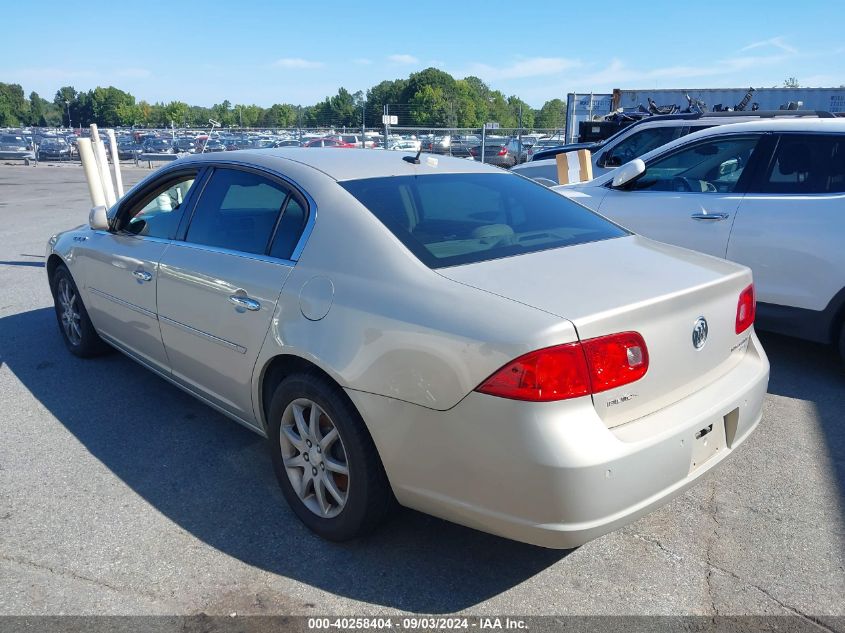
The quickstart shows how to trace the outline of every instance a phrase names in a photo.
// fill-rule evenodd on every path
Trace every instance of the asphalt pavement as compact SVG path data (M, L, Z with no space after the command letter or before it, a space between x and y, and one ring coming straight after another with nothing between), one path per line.
M276 483L263 439L230 421L118 353L94 360L78 360L65 350L58 331L43 266L45 243L52 233L86 222L90 203L80 167L0 166L0 615L59 614L382 614L398 612L488 614L788 614L808 617L839 630L830 616L845 616L845 415L845 370L832 349L779 336L760 335L773 367L763 420L757 431L729 460L672 503L633 524L572 551L552 551L512 542L406 510L369 538L346 544L325 543L305 529L288 509ZM135 182L149 170L123 167L126 182Z

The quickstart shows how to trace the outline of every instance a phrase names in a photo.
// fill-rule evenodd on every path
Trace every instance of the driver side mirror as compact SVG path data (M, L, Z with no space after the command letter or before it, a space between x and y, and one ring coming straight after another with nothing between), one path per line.
M95 206L90 210L88 224L94 230L108 231L110 227L107 214L107 210L105 206Z
M623 165L616 170L611 184L612 188L620 188L634 181L644 174L646 170L646 166L642 160L638 158Z

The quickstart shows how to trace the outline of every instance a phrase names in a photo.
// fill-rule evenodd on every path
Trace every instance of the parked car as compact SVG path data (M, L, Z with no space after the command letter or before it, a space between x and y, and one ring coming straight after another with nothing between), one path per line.
M540 138L527 150L526 155L527 155L526 162L529 162L533 160L535 155L546 150L560 147L565 144L564 140L559 137L557 138ZM546 157L548 158L552 158L557 154L552 154Z
M636 236L531 180L471 161L446 156L432 162L392 152L289 152L282 151L190 156L163 167L134 187L113 209L94 208L87 225L51 237L47 247L46 268L62 337L71 353L90 357L110 345L265 437L282 492L296 515L311 529L330 540L345 540L374 529L396 500L403 505L496 534L544 546L568 548L626 524L678 494L735 452L759 422L770 368L753 328L754 294L750 271L742 266Z
M29 145L25 138L21 135L13 134L0 134L0 151L7 152L26 152L30 150Z
M421 144L419 140L407 139L401 139L396 141L395 141L390 145L389 149L399 151L410 151L417 152L420 150Z
M760 328L818 342L836 344L845 359L845 154L845 121L840 119L796 119L792 118L741 123L709 128L678 140L590 182L556 188L562 193L645 236L741 263L754 270Z
M242 149L247 149L252 147L252 143L249 139L245 138L230 138L225 140L221 139L221 141L224 145L226 151L234 151Z
M59 160L69 160L72 155L71 147L65 142L63 138L56 138L44 137L38 146L37 157L38 161Z
M423 141L423 147L424 151L440 154L449 154L452 141L452 137L449 135L438 136L430 135Z
M557 154L578 149L589 149L591 154L593 177L597 177L628 161L632 160L687 134L719 125L773 118L802 118L833 117L829 113L810 111L783 111L739 111L649 116L626 127L607 139L597 143L585 143L573 144L534 153L530 164L516 168L519 174L532 178L544 178L557 182L557 167L554 158Z
M143 145L137 143L132 140L127 140L122 142L118 142L117 150L119 160L134 160L138 155L144 151Z
M286 139L284 140L277 141L275 147L300 147L301 145L300 141L293 139Z
M321 138L315 139L306 142L301 146L308 148L320 148L324 147L337 148L355 148L355 145L344 142L335 138Z
M175 153L174 146L172 140L163 138L147 138L143 144L143 153Z
M507 140L502 138L486 138L483 148L484 163L505 168L512 168L515 164L515 156L508 154L507 144ZM482 153L482 145L470 149L470 154L474 160L480 161Z
M197 150L197 145L194 139L188 138L182 137L184 138L177 138L173 143L173 147L176 152L181 153L195 153Z
M227 151L227 146L221 141L217 139L207 139L204 143L200 144L199 149L199 153L210 153Z

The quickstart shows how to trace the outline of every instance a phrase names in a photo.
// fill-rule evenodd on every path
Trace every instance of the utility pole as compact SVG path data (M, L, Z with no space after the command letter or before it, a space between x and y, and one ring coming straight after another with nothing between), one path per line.
M519 164L522 154L522 124L523 126L522 117L522 105L521 101L519 105L518 120L519 129L518 132L518 153L516 159L517 164Z
M366 107L366 100L363 100L362 105L362 149L366 149L366 133L365 129Z
M389 119L384 119L384 142L383 149L386 150L388 149L389 137ZM389 104L385 104L383 107L383 114L385 117L389 116Z

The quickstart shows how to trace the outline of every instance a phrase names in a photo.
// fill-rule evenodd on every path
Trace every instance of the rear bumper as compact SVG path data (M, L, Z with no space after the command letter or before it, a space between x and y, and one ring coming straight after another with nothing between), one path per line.
M707 387L661 410L619 427L608 429L597 416L590 397L553 403L515 402L473 392L450 411L435 411L389 398L353 391L348 392L366 421L377 446L398 501L404 505L461 524L521 541L552 548L572 548L620 527L666 503L732 454L760 422L763 398L768 385L769 363L756 337L753 333L742 361ZM712 425L709 448L704 449L695 434Z

